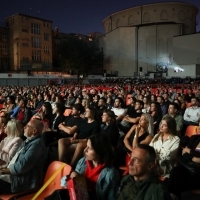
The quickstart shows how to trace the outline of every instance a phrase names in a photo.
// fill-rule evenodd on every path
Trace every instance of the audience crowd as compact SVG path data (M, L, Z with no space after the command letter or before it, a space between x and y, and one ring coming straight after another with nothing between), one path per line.
M160 200L181 199L181 193L188 190L195 190L200 189L200 185L195 183L200 179L200 85L198 80L193 84L186 79L183 83L170 84L146 81L140 84L132 84L125 81L112 81L107 80L103 83L90 85L72 84L62 85L28 86L0 86L0 194L18 192L40 188L43 182L43 178L47 167L53 160L59 160L72 166L71 178L81 175L85 176L90 199L105 199L112 200L145 199ZM189 126L195 127L190 135L196 134L190 138L186 133Z

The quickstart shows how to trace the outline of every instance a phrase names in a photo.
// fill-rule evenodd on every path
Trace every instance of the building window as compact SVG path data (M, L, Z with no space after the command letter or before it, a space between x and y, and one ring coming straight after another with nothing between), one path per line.
M28 29L22 29L22 32L24 32L28 33Z
M45 41L49 41L49 34L45 33L44 34L44 39Z
M48 59L44 59L44 66L46 67L50 67L50 61Z
M39 36L40 32L40 24L32 23L31 24L31 33L34 34L38 34Z
M2 54L7 54L9 50L8 46L3 44L1 44L0 47L0 52L4 53Z
M46 22L44 22L44 27L49 27L49 24Z
M32 60L35 61L41 61L41 51L39 50L33 50L32 53Z
M6 31L3 31L2 34L2 40L7 40L7 36L8 36Z
M24 47L28 47L29 46L28 43L22 43L23 48Z
M41 38L39 37L32 37L32 47L41 48Z
M44 53L49 53L50 51L49 47L45 46L44 49Z

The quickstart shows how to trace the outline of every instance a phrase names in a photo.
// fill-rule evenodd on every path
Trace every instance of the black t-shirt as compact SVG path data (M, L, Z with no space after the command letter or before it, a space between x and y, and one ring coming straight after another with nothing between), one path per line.
M99 132L99 123L96 121L91 122L93 123L88 123L88 119L84 119L76 126L78 127L77 134L78 132L77 138L80 139L85 139L94 134L100 133Z
M101 130L100 133L106 135L107 137L110 141L113 147L116 147L118 142L119 136L119 132L118 128L117 123L112 123L108 125L107 126L104 122L101 126Z
M80 117L68 116L65 120L64 122L65 126L74 127L72 126L77 126L80 124L78 123L82 123L80 122L84 120ZM63 130L59 132L62 133L60 134L66 135L66 134Z

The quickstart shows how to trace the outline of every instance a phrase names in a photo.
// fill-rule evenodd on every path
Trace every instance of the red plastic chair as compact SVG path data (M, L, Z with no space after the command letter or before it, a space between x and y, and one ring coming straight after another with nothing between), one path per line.
M196 135L197 134L197 130L198 126L190 125L189 125L186 130L185 135L189 137L193 136L191 135Z
M127 153L126 156L125 161L126 159L125 164L127 166L122 166L118 168L123 171L124 171L122 175L123 176L127 175L129 173L129 169L128 166L131 158L131 154Z
M63 177L70 174L71 170L71 166L65 164L64 168L62 168L62 169L51 182L40 194L36 199L41 200L50 195L56 190L60 189L64 189L64 188L60 186L60 182L62 177ZM45 177L44 184L47 182L56 171L63 163L59 161L53 161L49 166ZM34 197L36 193L35 193L33 194L31 194L17 199L19 200L30 200Z

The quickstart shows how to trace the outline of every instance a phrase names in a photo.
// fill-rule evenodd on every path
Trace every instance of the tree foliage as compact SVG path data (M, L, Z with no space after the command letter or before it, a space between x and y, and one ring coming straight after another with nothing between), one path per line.
M61 67L64 71L70 71L75 74L79 73L80 74L87 74L89 70L90 70L95 66L95 62L100 58L99 54L100 53L96 51L95 46L83 40L76 39L70 38L70 39L62 41L59 48L59 60Z

